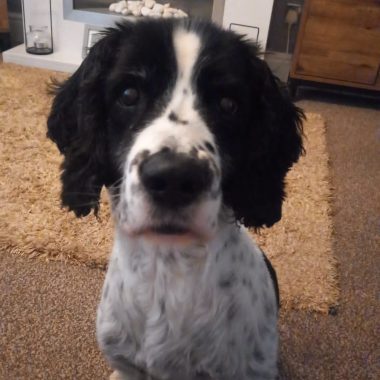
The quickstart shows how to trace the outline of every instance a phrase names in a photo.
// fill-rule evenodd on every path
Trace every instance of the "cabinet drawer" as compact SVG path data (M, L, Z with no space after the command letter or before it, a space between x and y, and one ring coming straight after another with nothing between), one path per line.
M368 63L366 57L361 60L359 59L355 62L344 61L344 55L335 54L335 58L331 55L324 57L317 57L313 55L301 54L296 67L296 73L306 76L312 76L330 79L346 81L371 85L376 83L377 78L379 71L379 64L376 62L372 62Z

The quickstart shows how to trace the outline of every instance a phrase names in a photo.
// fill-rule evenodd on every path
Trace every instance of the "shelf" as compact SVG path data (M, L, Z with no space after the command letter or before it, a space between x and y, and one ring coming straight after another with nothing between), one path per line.
M28 66L67 72L74 72L80 65L82 61L81 52L60 51L47 55L34 55L32 54L26 53L24 43L4 52L3 53L3 61L7 63L13 63Z

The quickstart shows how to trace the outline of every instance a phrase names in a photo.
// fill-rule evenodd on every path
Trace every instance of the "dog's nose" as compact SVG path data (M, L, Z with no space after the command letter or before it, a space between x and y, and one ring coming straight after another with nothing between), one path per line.
M147 192L158 205L170 208L184 207L194 202L199 196L210 188L212 177L211 171L206 161L193 158L183 154L176 153L169 151L162 151L152 155L142 162L139 169L139 174L143 185Z

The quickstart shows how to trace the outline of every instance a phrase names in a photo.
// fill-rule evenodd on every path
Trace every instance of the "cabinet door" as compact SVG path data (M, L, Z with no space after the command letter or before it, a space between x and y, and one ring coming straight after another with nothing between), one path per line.
M5 0L0 0L0 33L3 32L8 32L9 30L8 16L7 7L7 1Z
M300 42L299 55L295 69L297 73L304 75L371 85L375 83L380 67L380 0L309 0L306 11L303 34Z

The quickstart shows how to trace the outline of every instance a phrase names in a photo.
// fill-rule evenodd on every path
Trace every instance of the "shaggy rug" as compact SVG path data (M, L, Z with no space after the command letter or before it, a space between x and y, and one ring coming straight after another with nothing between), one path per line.
M77 220L73 214L60 208L60 195L59 166L62 159L56 148L46 137L46 118L51 102L46 90L51 77L62 79L66 75L45 70L27 68L10 64L0 64L0 250L13 251L29 258L35 257L81 263L91 266L105 268L112 243L112 225L107 196L103 192L100 216L97 220L93 215ZM324 120L318 114L308 114L304 128L306 137L305 144L307 153L291 171L287 178L287 189L288 197L284 204L283 219L271 229L264 229L254 236L271 260L277 272L280 286L282 307L327 312L329 307L337 303L338 293L336 265L332 252L332 224L330 213L331 187L329 177L328 157L326 148Z

